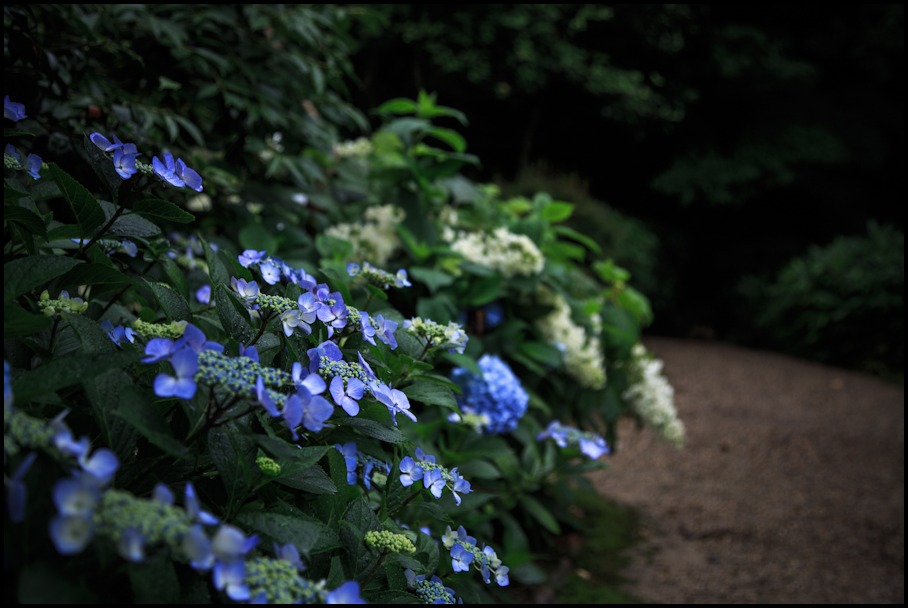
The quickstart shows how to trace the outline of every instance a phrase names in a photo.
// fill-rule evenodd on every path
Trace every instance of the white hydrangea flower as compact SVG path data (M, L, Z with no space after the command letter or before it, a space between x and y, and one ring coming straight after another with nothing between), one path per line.
M333 151L336 156L343 158L364 158L371 154L373 150L373 145L370 139L365 137L361 137L354 140L346 141L334 144Z
M473 263L495 270L506 277L523 276L533 276L539 274L543 269L545 261L543 254L529 236L513 233L503 226L495 229L491 234L482 232L455 231L446 227L442 230L442 238L449 242L452 249Z
M683 423L678 417L674 402L674 389L662 372L664 362L653 357L642 344L636 344L632 351L632 358L629 364L629 378L634 380L622 396L630 403L633 410L646 424L654 428L666 441L677 447L682 447L685 439L685 431Z
M572 321L570 305L562 295L546 290L539 290L539 298L541 302L552 305L554 309L551 313L537 321L537 328L546 340L564 352L564 362L566 371L584 387L594 389L604 388L607 379L601 343L597 336L588 334L585 328Z
M391 204L370 207L365 210L362 221L338 224L330 227L325 231L327 235L349 242L353 247L352 260L368 260L376 266L384 266L399 248L402 244L396 232L396 225L402 222L406 217L405 211Z

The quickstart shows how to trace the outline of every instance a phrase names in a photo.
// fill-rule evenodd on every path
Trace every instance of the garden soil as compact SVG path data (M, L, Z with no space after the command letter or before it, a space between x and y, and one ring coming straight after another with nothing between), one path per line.
M608 459L610 467L592 475L602 496L639 513L639 538L621 575L627 580L623 589L650 603L900 603L904 602L904 388L871 376L773 354L711 342L653 337L644 343L664 364L664 372L675 388L676 407L687 431L687 444L680 452L661 441L652 431L627 424L619 428L620 449Z

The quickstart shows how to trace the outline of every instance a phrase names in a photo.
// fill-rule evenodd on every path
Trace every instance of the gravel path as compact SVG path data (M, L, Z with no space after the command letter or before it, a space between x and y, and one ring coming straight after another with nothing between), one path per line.
M687 431L687 446L678 452L650 432L627 424L618 430L622 449L611 458L611 467L592 476L602 494L642 514L641 542L624 574L629 580L626 590L653 603L904 603L904 389L869 376L769 353L710 342L655 338L646 340L647 347L665 363L664 372L675 388L676 405Z

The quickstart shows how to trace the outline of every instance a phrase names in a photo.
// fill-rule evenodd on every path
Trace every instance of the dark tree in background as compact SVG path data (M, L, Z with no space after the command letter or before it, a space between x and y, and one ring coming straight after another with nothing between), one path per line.
M903 232L904 168L904 7L895 5L812 7L805 6L618 5L380 5L359 33L360 51L354 57L362 84L358 97L361 108L422 89L437 93L441 102L462 110L471 121L465 136L484 163L476 177L506 183L530 169L577 174L587 182L592 197L645 222L660 240L655 332L678 335L711 335L759 346L783 347L754 320L766 305L753 290L755 278L770 282L789 261L840 236L866 236L870 220ZM842 289L847 298L880 284L849 268L864 281ZM904 263L884 277L890 292L892 281L903 283ZM901 318L901 298L886 313ZM800 314L813 314L814 293ZM892 341L891 324L879 334ZM860 335L882 330L864 327Z

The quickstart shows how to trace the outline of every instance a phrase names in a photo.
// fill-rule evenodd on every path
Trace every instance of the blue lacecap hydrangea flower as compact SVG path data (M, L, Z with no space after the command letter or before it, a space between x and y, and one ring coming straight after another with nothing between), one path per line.
M486 417L488 421L483 430L491 434L501 434L514 430L527 409L529 397L511 368L498 356L486 354L481 357L478 362L482 375L478 376L463 367L453 370L451 378L462 390L462 394L458 398L458 403L464 412Z

